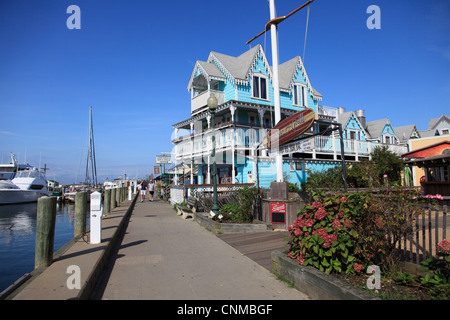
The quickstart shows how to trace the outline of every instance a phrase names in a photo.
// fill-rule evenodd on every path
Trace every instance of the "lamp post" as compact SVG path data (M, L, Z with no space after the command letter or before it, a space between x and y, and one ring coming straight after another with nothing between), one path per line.
M212 92L211 94L207 101L207 105L209 109L211 115L212 129L212 140L213 148L212 152L213 164L213 205L211 211L216 214L219 213L220 208L219 207L217 201L217 186L216 163L216 159L215 154L216 152L215 147L216 149L215 135L215 112L218 105L218 101L214 94Z

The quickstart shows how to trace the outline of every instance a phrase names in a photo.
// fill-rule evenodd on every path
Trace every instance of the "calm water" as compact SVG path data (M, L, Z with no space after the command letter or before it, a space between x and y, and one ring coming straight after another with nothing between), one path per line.
M33 271L34 267L37 207L37 203L29 203L31 204L11 205L0 205L0 292L1 292L26 273ZM55 229L55 236L54 251L56 251L73 238L74 230L74 204L58 204Z

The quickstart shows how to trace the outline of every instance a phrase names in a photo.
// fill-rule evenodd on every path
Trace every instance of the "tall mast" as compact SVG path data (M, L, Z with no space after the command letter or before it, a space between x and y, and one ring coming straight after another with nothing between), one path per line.
M89 120L89 147L87 159L86 170L86 174L85 183L89 186L93 185L97 185L97 176L96 169L95 150L94 141L93 124L92 111L92 107L90 107Z
M275 125L281 121L281 107L279 85L279 78L278 67L279 63L278 54L279 53L278 46L278 34L277 25L314 1L315 0L310 0L287 15L286 16L278 17L276 15L275 0L269 0L270 14L270 21L266 25L265 30L257 35L247 42L247 45L270 29L271 33L272 61L273 73L274 101ZM283 182L283 162L281 154L277 154L276 157L277 178L277 182Z
M271 24L271 38L272 56L273 76L274 98L274 105L275 121L275 125L281 121L281 105L280 101L279 78L278 67L279 63L278 54L278 32L276 24ZM276 154L277 182L283 182L283 163L281 154ZM270 19L272 20L276 18L275 0L269 0L270 10Z

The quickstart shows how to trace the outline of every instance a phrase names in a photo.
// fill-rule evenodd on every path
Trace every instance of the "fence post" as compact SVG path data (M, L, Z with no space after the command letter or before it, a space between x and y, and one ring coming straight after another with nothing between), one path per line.
M37 212L36 238L35 253L35 268L48 267L52 262L53 256L55 225L56 215L56 197L43 197L38 199Z
M439 242L439 221L438 223L439 215L439 209L437 208L435 212L435 245L436 247ZM443 229L446 227L444 224ZM437 248L436 249L437 251Z
M447 222L446 218L447 220L447 214L448 210L447 205L444 205L443 208L443 239L446 239L446 234Z
M86 232L86 224L87 202L87 193L85 192L78 192L75 196L75 206L74 229L74 236L77 237L82 237Z

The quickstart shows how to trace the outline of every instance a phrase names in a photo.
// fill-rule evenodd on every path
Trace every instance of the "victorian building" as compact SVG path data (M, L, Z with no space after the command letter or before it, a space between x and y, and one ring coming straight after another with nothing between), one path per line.
M235 57L211 51L206 61L197 61L191 74L187 88L191 94L190 117L173 125L175 132L173 139L175 158L176 163L191 169L191 183L208 184L212 182L211 173L212 130L211 115L207 105L207 100L211 94L215 95L219 103L215 113L216 158L218 183L255 183L258 171L260 187L269 187L271 182L276 180L275 160L271 150L262 149L260 144L267 132L275 125L273 77L272 69L260 44L239 56ZM372 150L378 145L386 143L395 151L400 154L407 151L406 147L396 145L400 142L388 120L366 122L364 110L347 111L343 108L335 108L319 105L323 97L313 86L300 57L298 56L279 65L279 79L282 120L306 108L312 109L316 114L316 121L310 130L304 133L303 137L312 136L311 138L281 146L278 151L283 155L283 169L285 181L299 184L307 180L310 170L323 170L341 164L341 146L338 131L326 130L338 124L342 125L344 153L346 161L358 161L363 158L368 158Z

